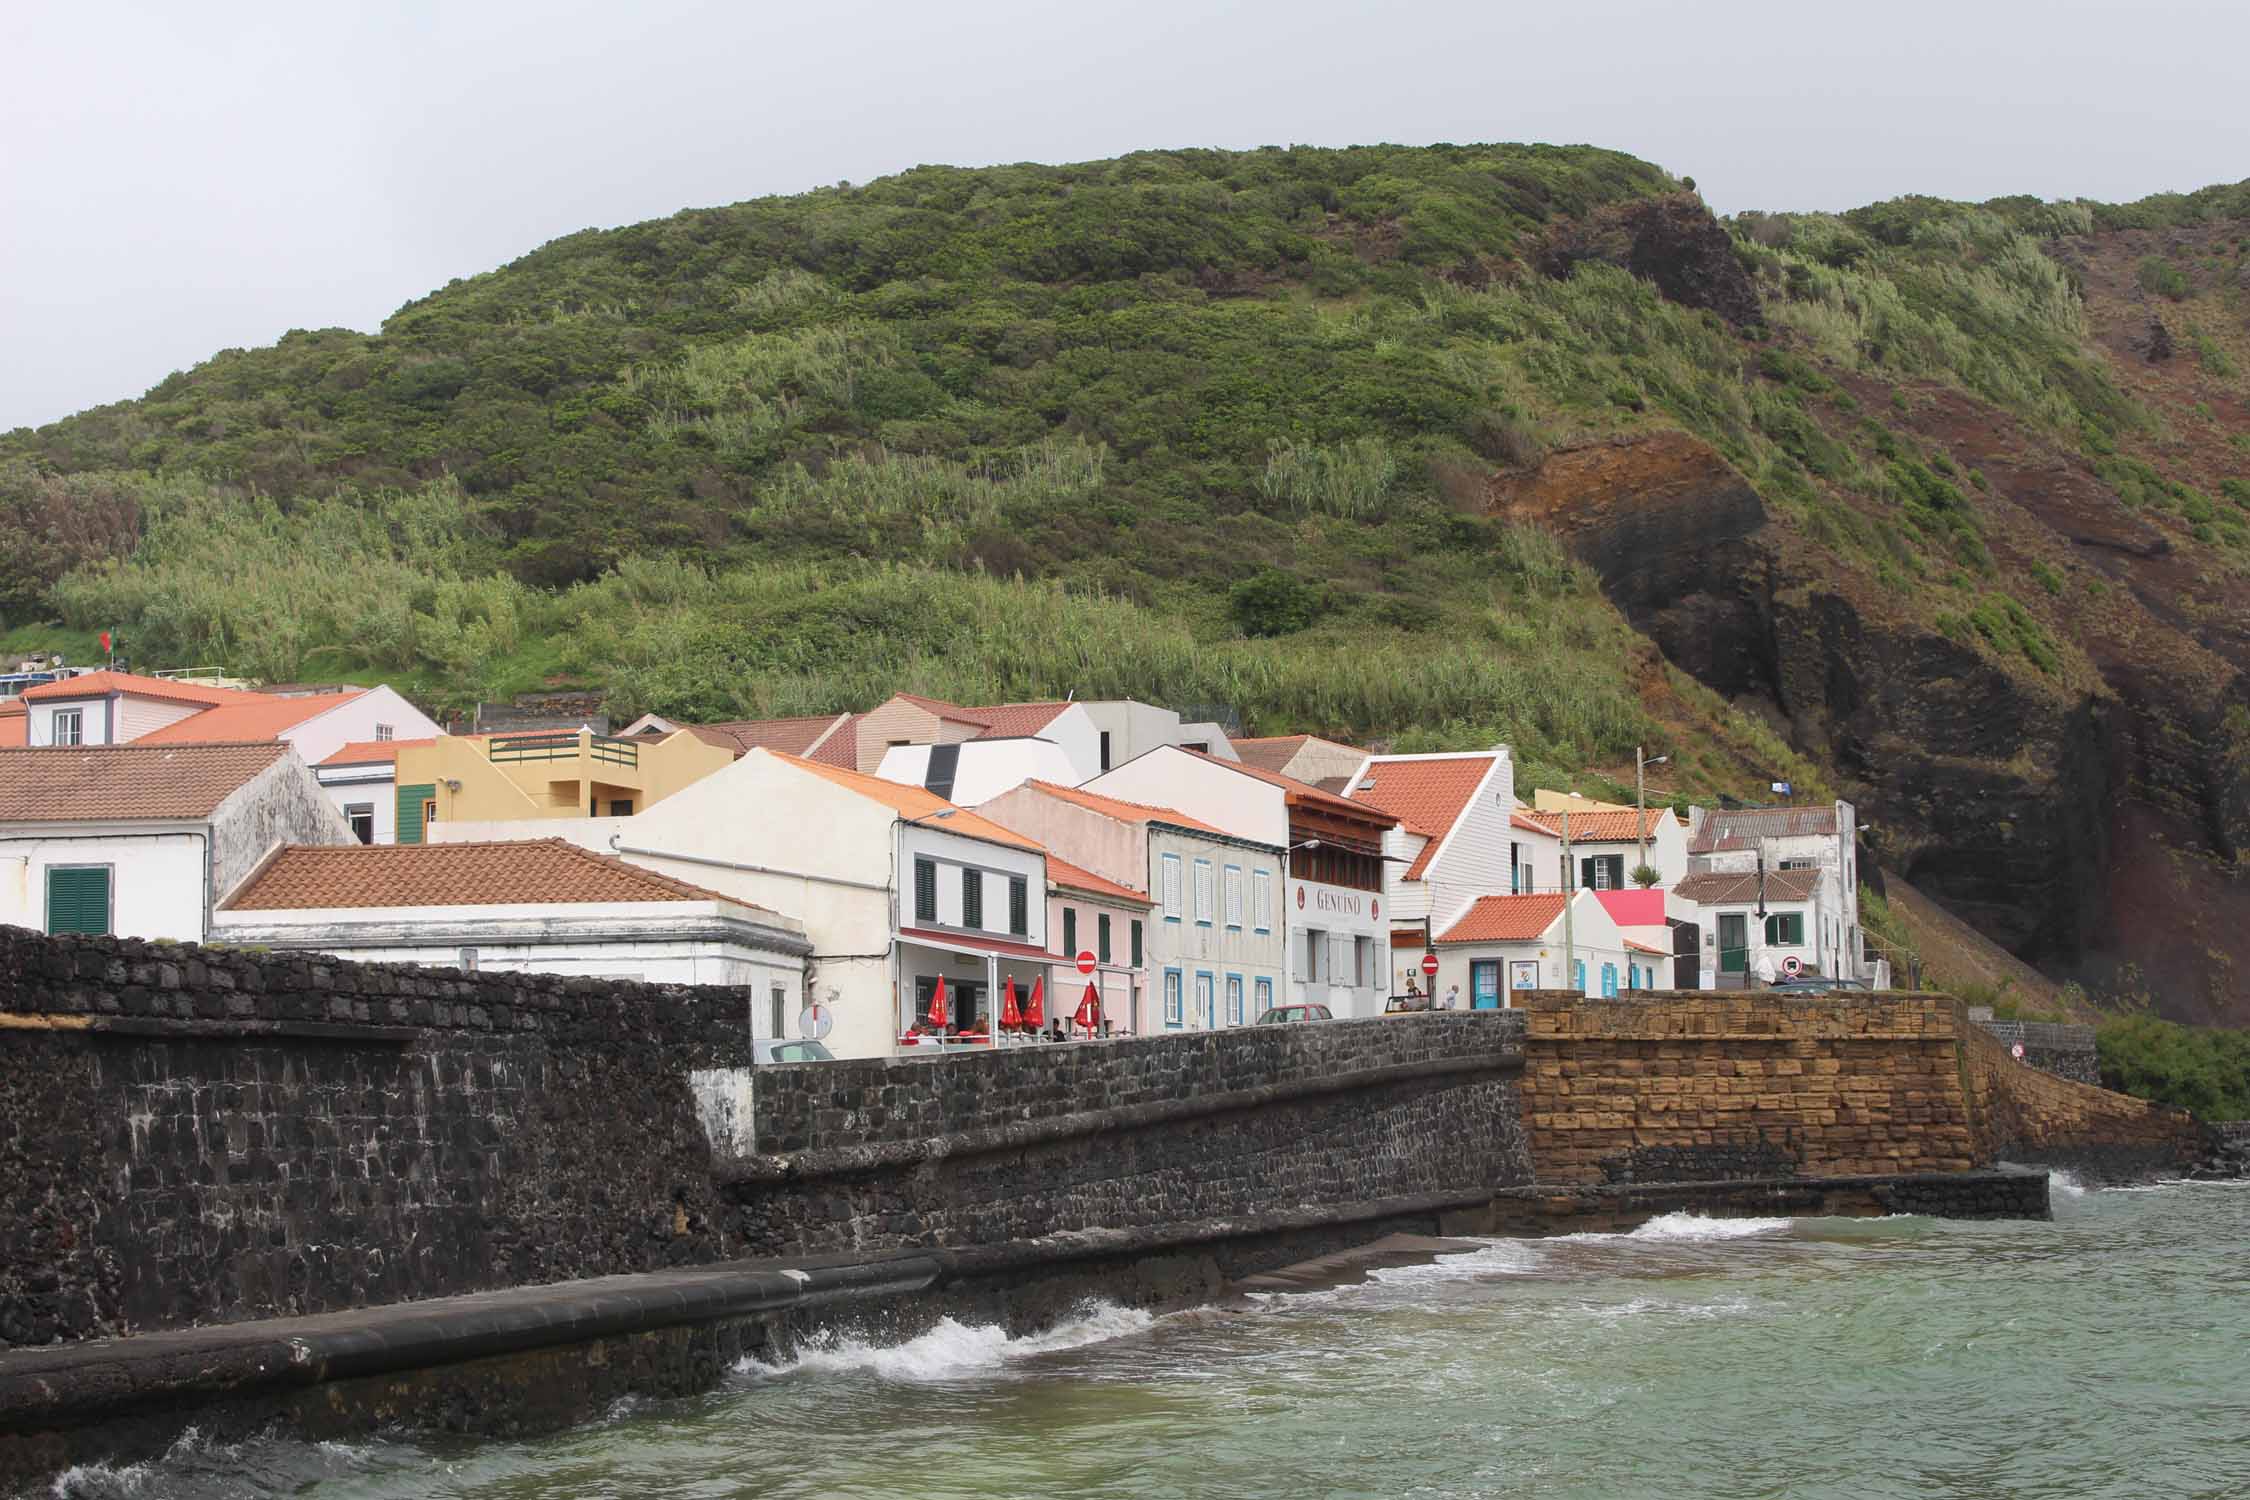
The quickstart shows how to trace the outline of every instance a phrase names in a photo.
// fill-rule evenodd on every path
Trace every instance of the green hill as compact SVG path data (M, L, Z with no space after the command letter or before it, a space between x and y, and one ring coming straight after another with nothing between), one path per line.
M2057 974L2183 990L2176 1012L2213 1013L2226 964L2157 973L2136 936L2103 929L2137 837L2194 860L2202 952L2231 953L2232 857L2250 819L2250 728L2238 672L2250 652L2243 233L2250 186L2124 205L1899 201L1848 214L1709 217L1685 179L1592 147L1447 146L1150 153L1070 167L945 168L572 236L402 308L376 336L331 329L220 355L141 397L0 439L0 522L26 541L0 564L0 620L23 630L114 626L139 660L218 662L265 676L390 676L443 703L566 681L600 686L617 710L708 716L840 709L903 686L974 699L1077 691L1230 706L1260 732L1314 729L1420 747L1510 739L1536 778L1604 789L1640 743L1675 753L1681 793L1750 792L1778 775L1864 802L1899 869Z

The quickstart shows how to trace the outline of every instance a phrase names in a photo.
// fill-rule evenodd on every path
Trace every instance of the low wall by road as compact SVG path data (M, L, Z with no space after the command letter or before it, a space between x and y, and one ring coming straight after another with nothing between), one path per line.
M1970 1018L2007 1048L2023 1046L2023 1062L2061 1078L2093 1086L2101 1084L2095 1028L2085 1025L1999 1020L1976 1013L1989 1008L1971 1007Z
M1737 992L1670 992L1599 1001L1548 991L1518 997L1529 1013L1524 1094L1536 1178L1540 1183L1585 1184L1962 1172L2010 1161L2063 1165L2105 1176L2186 1166L2203 1154L2203 1131L2184 1113L2051 1075L2015 1058L1953 998L1925 993L1822 996Z

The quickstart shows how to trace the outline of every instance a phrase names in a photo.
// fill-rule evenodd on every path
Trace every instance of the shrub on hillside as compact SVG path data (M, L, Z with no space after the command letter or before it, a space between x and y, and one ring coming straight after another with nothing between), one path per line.
M1270 567L1234 586L1229 595L1230 614L1245 636L1272 637L1290 634L1310 626L1319 611L1319 592L1290 573Z
M2205 1120L2250 1118L2250 1032L2186 1027L2139 1013L2103 1022L2097 1029L2098 1058L2103 1086L2150 1100L2186 1108Z
M2163 296L2174 301L2181 301L2188 295L2189 285L2186 275L2179 267L2159 257L2152 256L2141 259L2136 275L2140 286L2151 294Z
M1467 423L1464 435L1469 445L1478 455L1494 462L1525 469L1536 468L1545 458L1546 447L1532 423L1515 411L1485 407L1472 414Z

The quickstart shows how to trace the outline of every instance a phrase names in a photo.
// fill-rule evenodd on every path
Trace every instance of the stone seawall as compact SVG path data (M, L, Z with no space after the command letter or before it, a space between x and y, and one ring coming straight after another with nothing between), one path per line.
M748 1063L747 993L517 975L475 975L97 938L60 939L0 928L0 1347L335 1309L718 1260L742 1251L712 1174L686 1071Z
M1531 1178L1518 1085L1526 1018L1519 1012L1489 1011L1285 1026L996 1051L934 1062L891 1060L759 1068L753 1076L752 1152L719 1165L756 1253L969 1245L1092 1232L1119 1246L1151 1226L1392 1199L1470 1196Z
M2204 1133L2185 1113L2061 1078L2015 1059L1951 997L1928 994L1801 996L1746 991L1663 993L1599 1001L1545 991L1518 998L1529 1012L1524 1093L1537 1181L1558 1185L1961 1172L2007 1160L2066 1166L2103 1178L2179 1169L2200 1157Z

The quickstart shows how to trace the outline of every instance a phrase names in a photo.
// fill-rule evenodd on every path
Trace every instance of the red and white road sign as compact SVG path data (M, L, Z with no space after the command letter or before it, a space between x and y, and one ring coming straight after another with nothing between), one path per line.
M1091 975L1095 972L1097 961L1095 953L1088 949L1081 949L1076 956L1075 963L1078 970L1082 975Z
M1421 963L1422 972L1429 977L1434 978L1439 971L1439 958L1434 952L1426 953Z
M1803 965L1795 955L1788 955L1782 960L1781 969L1785 977L1796 978L1802 971Z

